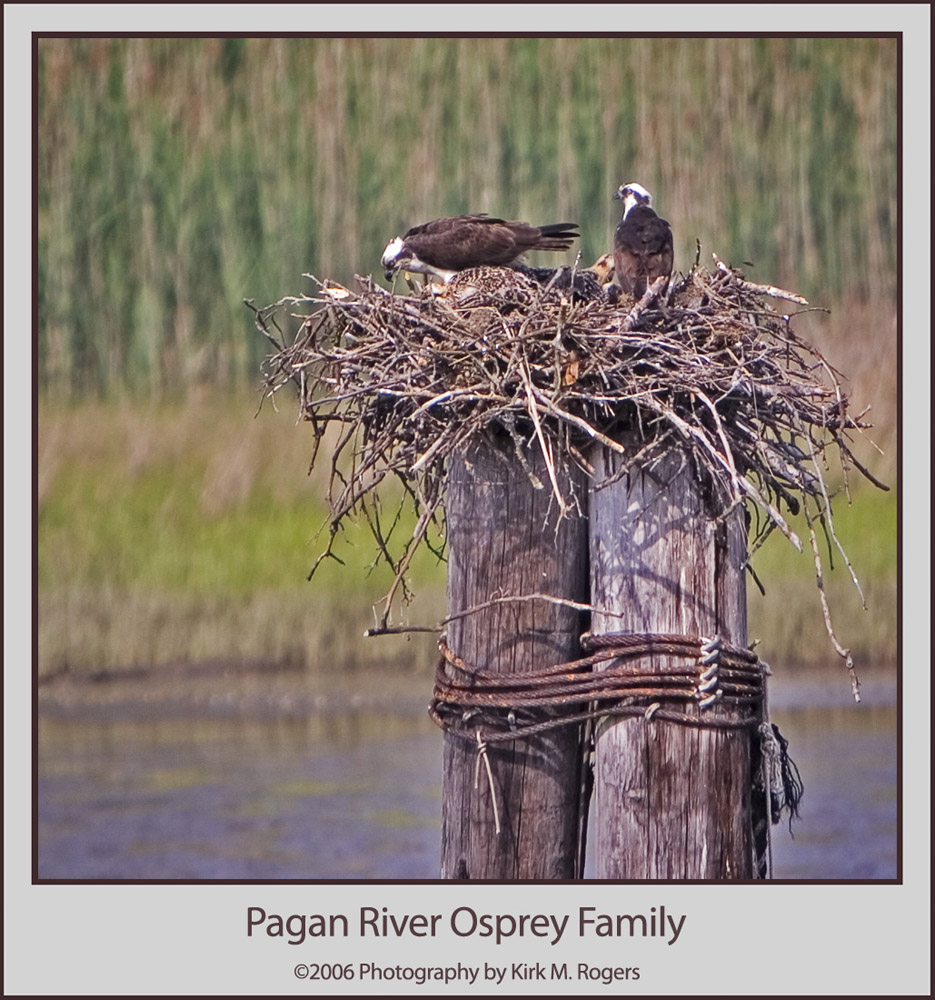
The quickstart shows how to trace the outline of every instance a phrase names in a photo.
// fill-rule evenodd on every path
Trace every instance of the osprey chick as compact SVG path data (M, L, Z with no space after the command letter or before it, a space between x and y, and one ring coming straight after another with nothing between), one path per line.
M613 280L615 269L614 259L612 254L608 253L603 253L590 268L584 269L588 272L593 273L600 284L604 285Z
M670 225L651 208L652 198L647 190L635 182L620 185L613 198L624 202L624 213L614 235L614 261L616 278L622 289L640 299L654 280L661 276L670 277L673 266L673 239Z
M609 252L600 256L591 267L578 269L566 266L557 268L531 267L520 264L515 265L516 270L535 280L543 288L561 293L570 291L572 301L587 301L603 297L605 285L612 280L614 271L613 256Z
M437 219L412 228L402 237L397 237L390 241L384 251L381 262L388 281L399 269L440 277L446 284L459 271L484 265L511 266L530 250L566 251L578 235L576 223L560 223L537 227L521 221L506 221L479 213Z

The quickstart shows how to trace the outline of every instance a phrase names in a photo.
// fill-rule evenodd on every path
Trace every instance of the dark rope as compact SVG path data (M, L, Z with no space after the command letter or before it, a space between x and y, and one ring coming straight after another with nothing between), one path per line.
M730 645L720 640L676 634L620 632L581 636L583 657L548 667L515 674L502 674L470 665L448 646L444 634L438 641L440 656L429 715L444 731L481 747L530 737L564 726L590 724L601 718L636 717L698 727L751 731L752 753L754 871L757 878L769 878L768 828L788 812L790 829L804 791L800 773L788 753L788 742L768 718L765 681L770 669L752 650ZM764 778L763 759L768 763L768 777ZM581 875L583 854L578 860Z
M778 823L783 811L787 811L789 819L789 829L791 834L793 820L799 818L799 806L804 793L804 787L798 767L789 755L788 750L789 742L783 737L776 724L771 724L774 735L779 745L779 758L782 792L781 796L774 796L772 801L773 809L773 823Z
M481 729L485 744L503 742L602 717L639 716L692 726L733 729L756 727L761 717L741 710L762 703L766 668L751 651L700 637L665 634L609 633L597 636L585 634L580 641L588 656L542 669L506 675L471 666L447 646L444 635L438 642L441 658L436 672L434 696L428 711L435 722L445 730L473 742ZM648 656L688 659L688 664L664 663L649 668L628 662ZM679 702L693 711L681 711L671 705ZM602 669L592 670L597 663L615 661ZM706 711L719 704L721 711Z

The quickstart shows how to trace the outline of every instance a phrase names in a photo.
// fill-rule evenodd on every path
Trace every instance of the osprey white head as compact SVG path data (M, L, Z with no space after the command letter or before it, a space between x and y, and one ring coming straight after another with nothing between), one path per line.
M396 268L396 263L403 249L403 240L397 236L388 243L383 253L381 260L381 264L385 272L388 272L388 278Z
M623 200L624 204L623 219L627 216L631 209L638 205L652 207L652 196L646 189L636 182L628 182L620 185L613 196L614 200Z
M407 246L403 238L397 236L387 244L380 262L387 280L391 281L399 270L426 275L428 277L438 277L445 283L449 282L456 272L452 270L434 266L424 261Z

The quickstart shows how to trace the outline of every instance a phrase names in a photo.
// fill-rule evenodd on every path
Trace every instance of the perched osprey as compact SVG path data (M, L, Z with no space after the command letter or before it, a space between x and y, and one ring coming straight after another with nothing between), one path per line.
M511 266L530 250L566 251L577 236L577 223L560 223L537 227L521 221L507 221L480 213L437 219L412 228L403 236L392 239L384 251L381 262L388 281L399 270L438 276L446 283L459 271L483 265Z
M620 186L613 197L624 202L623 216L615 231L614 242L614 259L616 279L624 291L632 293L639 300L644 294L649 284L662 275L670 277L673 266L673 238L669 223L659 217L651 207L652 198L649 192L639 184L631 182Z

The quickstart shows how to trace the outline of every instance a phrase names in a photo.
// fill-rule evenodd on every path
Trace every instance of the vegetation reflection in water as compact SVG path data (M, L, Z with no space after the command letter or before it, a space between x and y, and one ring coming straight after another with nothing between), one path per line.
M143 720L44 719L40 725L39 874L45 878L210 879L390 878L437 878L440 837L442 735L417 709L426 694L420 685L413 688L411 712L341 711L289 719L230 718ZM865 704L856 707L834 692L830 704L815 698L806 683L793 700L779 698L772 715L787 738L807 786L802 815L790 833L783 824L772 829L776 878L893 878L896 874L896 716L890 681L868 683Z

